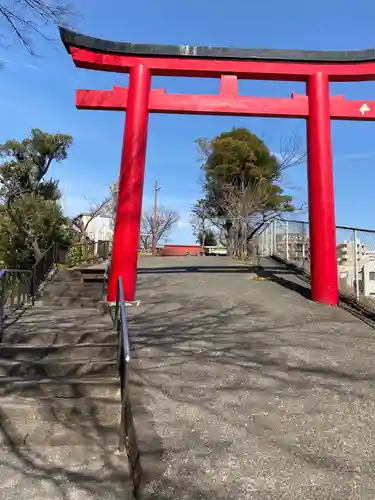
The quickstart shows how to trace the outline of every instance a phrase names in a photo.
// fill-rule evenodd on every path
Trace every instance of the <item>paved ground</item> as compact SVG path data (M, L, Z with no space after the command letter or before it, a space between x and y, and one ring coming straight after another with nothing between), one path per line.
M135 426L147 499L185 499L318 500L375 499L375 353L374 330L342 309L318 306L290 288L288 272L279 265L273 267L278 282L253 280L251 270L226 258L216 257L158 258L140 257L137 299L142 300L142 306L130 310L129 323L133 351L131 391Z

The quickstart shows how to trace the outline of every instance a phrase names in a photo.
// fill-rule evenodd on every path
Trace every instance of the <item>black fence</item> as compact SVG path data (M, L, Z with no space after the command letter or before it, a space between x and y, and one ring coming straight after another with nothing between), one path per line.
M5 320L14 313L21 310L29 305L33 305L37 296L41 285L46 279L48 275L57 262L58 254L58 245L53 242L42 255L40 259L34 264L30 270L4 269L0 271L0 343L2 340L2 335Z
M34 300L32 290L33 292L33 272L30 270L25 271L21 270L0 270L0 343L2 340L2 335L4 322L6 318L14 312L29 304L32 304Z
M50 272L58 264L64 264L69 266L73 266L85 264L92 264L103 261L109 256L111 249L111 241L100 241L98 242L88 241L81 244L76 244L70 247L65 247L55 243L51 244L30 270L6 269L0 270L0 343L2 339L2 333L4 326L4 321L12 314L28 305L33 305L43 282L45 282Z

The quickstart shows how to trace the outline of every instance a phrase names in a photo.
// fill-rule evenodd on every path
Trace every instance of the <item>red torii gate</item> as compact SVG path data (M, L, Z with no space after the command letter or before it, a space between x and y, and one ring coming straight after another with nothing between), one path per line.
M115 302L118 276L123 276L125 299L132 302L135 295L137 260L149 113L170 113L302 118L307 120L308 180L312 299L321 303L335 306L338 302L338 279L336 249L334 195L330 119L361 120L375 120L375 101L361 101L347 100L342 96L329 96L329 82L349 82L375 80L375 50L351 51L307 51L217 48L213 47L149 45L114 42L93 38L60 27L61 38L77 67L111 72L130 73L129 89L114 86L112 90L78 90L76 100L78 109L126 111L126 117L120 173L117 216L115 227L110 280L107 301ZM151 90L152 75L212 78L221 78L219 95L190 95L168 94L163 89ZM292 94L291 98L270 98L242 97L238 95L238 79L297 81L307 82L307 95Z

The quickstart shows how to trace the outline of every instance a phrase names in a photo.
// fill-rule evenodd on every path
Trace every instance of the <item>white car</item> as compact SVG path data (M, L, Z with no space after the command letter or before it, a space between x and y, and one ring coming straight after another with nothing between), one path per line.
M227 254L227 249L223 247L215 246L205 246L204 249L206 255L219 255L226 256Z

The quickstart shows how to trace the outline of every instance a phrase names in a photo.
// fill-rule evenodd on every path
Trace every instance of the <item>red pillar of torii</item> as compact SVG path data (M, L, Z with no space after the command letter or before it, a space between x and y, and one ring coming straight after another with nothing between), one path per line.
M239 49L187 46L168 46L121 43L92 38L61 28L61 38L77 67L111 72L130 73L128 89L117 87L107 91L77 90L77 108L84 109L126 111L126 118L121 163L117 213L115 227L108 297L109 302L115 302L118 276L123 276L125 300L134 301L147 136L148 113L170 113L302 118L307 120L308 182L312 299L323 304L334 305L338 304L338 279L336 249L334 192L330 123L331 119L360 120L375 120L375 102L345 100L344 96L329 97L329 83L375 80L375 51L371 49L362 51L311 51ZM151 90L152 75L212 78L220 78L220 95L169 95L163 90ZM307 83L307 96L293 94L291 98L264 98L244 97L238 96L238 79L298 81Z

